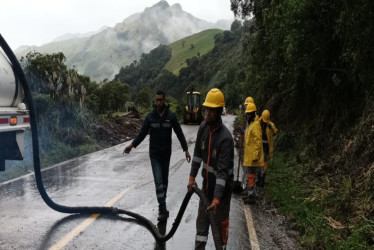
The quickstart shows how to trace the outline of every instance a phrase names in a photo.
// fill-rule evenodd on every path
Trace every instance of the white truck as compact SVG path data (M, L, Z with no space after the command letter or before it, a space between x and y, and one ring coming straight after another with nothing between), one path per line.
M0 171L5 171L5 160L23 160L24 156L24 131L30 128L30 119L28 110L23 102L24 96L23 89L14 72L12 65L2 49L0 47Z

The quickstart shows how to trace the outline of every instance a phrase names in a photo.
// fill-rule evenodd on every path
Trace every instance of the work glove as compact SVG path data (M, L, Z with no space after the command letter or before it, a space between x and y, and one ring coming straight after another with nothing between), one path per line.
M197 187L197 184L195 180L195 177L190 176L189 181L187 187L189 193L193 192L192 187Z
M208 208L207 206L207 211L212 210L214 214L216 214L216 210L219 204L219 199L215 198L214 198L210 206Z

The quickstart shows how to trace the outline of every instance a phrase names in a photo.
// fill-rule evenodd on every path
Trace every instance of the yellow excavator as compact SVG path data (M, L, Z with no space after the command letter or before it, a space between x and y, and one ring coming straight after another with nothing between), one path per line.
M186 100L186 104L184 110L184 119L183 117L184 124L194 123L196 124L200 124L203 120L202 110L201 97L201 93L196 91L192 91L187 92Z

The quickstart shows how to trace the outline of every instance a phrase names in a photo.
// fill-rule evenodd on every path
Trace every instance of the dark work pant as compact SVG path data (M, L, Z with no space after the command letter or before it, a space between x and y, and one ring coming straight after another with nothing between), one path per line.
M215 216L215 222L219 229L219 232L221 232L221 239L223 244L224 250L228 241L229 227L229 214L230 210L231 194L226 194L223 198L217 208ZM198 216L196 222L196 232L197 230L195 241L195 249L205 249L206 244L208 239L209 229L210 224L208 215L206 209L203 204L202 200L200 200L199 205L198 212Z
M159 212L164 212L166 209L166 201L168 182L169 167L170 161L170 157L167 157L163 159L159 159L151 156L151 161L152 169L156 190L156 194L159 205Z

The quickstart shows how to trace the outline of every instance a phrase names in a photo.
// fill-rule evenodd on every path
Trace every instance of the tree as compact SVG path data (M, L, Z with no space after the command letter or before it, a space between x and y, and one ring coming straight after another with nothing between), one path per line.
M50 95L51 99L56 101L67 98L72 98L78 102L82 102L86 93L90 93L91 89L87 89L87 85L94 86L90 82L89 77L80 75L75 69L68 69L65 64L66 58L62 52L50 54L42 54L38 52L30 52L25 56L27 57L20 60L26 64L24 70L29 81L31 91Z
M157 76L161 71L169 60L171 58L172 52L170 47L165 45L159 45L158 47L152 50L148 54L142 53L139 63L135 61L128 66L121 68L119 73L115 76L114 80L122 83L126 83L133 87L134 86L141 86L145 84L149 80L153 77Z
M129 92L130 88L128 84L123 84L117 81L112 81L107 83L106 83L100 88L96 89L95 96L90 96L90 102L96 102L96 97L100 98L100 113L109 112L125 111L125 104L129 99Z
M148 108L150 107L152 98L151 93L151 89L148 87L143 87L138 93L138 94L135 99L135 105L139 106L143 108Z
M235 36L240 37L242 32L242 22L238 20L235 20L231 25L231 26L230 30Z
M33 91L37 91L41 93L49 94L52 99L55 99L67 94L68 94L67 77L67 68L64 63L66 59L62 52L58 53L50 54L42 54L38 52L29 52L26 56L26 58L22 58L21 61L26 61L26 65L25 70L27 75L29 76L31 88Z

